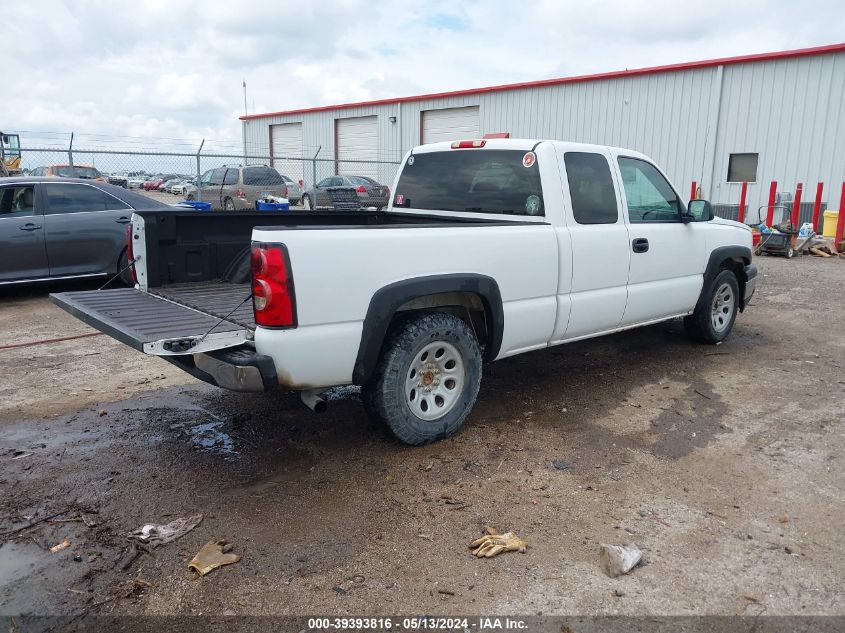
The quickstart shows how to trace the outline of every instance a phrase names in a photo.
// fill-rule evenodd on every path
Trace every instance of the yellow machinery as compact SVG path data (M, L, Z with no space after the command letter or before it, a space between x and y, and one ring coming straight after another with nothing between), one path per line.
M19 135L15 134L0 132L0 176L12 176L20 174L21 157L20 142Z

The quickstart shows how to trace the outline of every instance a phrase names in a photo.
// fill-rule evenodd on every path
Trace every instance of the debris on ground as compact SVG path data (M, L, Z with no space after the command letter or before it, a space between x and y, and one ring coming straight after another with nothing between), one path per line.
M66 539L55 545L50 548L50 553L55 553L63 550L69 547L71 544L70 540L66 538Z
M205 544L187 566L201 577L215 569L222 566L238 562L242 557L237 554L231 553L232 545L224 540L212 541Z
M642 552L636 545L624 546L605 544L600 544L600 564L605 573L610 577L614 578L627 573L642 561Z
M127 537L131 540L136 541L153 548L170 543L185 535L199 525L203 518L203 514L198 514L189 517L177 519L169 523L161 525L150 524L146 524L130 533Z
M486 527L484 536L473 541L469 547L473 550L472 554L477 557L482 557L491 558L503 552L518 551L525 554L528 543L519 538L515 533L511 532L501 534L494 528Z
M563 459L554 459L552 463L553 468L559 470L566 470L571 468L571 464Z

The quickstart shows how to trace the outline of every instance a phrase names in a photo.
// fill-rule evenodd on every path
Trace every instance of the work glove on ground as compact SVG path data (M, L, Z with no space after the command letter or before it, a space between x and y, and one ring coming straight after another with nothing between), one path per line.
M238 562L241 558L239 554L229 553L233 546L223 539L219 541L211 541L205 544L187 566L194 571L200 576L202 576L221 566Z
M503 552L518 551L525 554L528 544L511 531L504 534L500 534L493 528L487 527L485 536L475 540L468 546L473 550L472 554L477 557L484 557L489 558L497 555Z

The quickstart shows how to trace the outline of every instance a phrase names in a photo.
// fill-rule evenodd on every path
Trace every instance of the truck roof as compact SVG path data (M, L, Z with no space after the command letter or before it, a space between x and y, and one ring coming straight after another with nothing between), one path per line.
M478 150L490 149L497 150L515 150L528 151L534 149L539 143L553 143L563 145L570 151L594 152L598 151L602 152L608 150L646 158L646 156L634 150L604 145L581 143L551 139L538 139L498 138L476 139L467 138L460 141L484 141L483 147L471 148ZM416 146L411 151L415 154L452 150L452 144L456 141L444 141Z

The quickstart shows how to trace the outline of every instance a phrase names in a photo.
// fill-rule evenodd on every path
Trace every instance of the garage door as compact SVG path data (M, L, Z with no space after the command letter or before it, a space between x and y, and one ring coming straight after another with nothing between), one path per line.
M280 173L296 181L303 179L303 162L297 159L303 156L302 123L275 124L271 126L273 165Z
M336 134L337 142L336 153L338 173L344 175L358 175L367 176L379 180L379 172L378 165L373 163L347 162L343 161L378 161L378 129L376 116L336 119Z
M422 115L422 143L429 143L480 138L479 106L475 106L424 111Z

